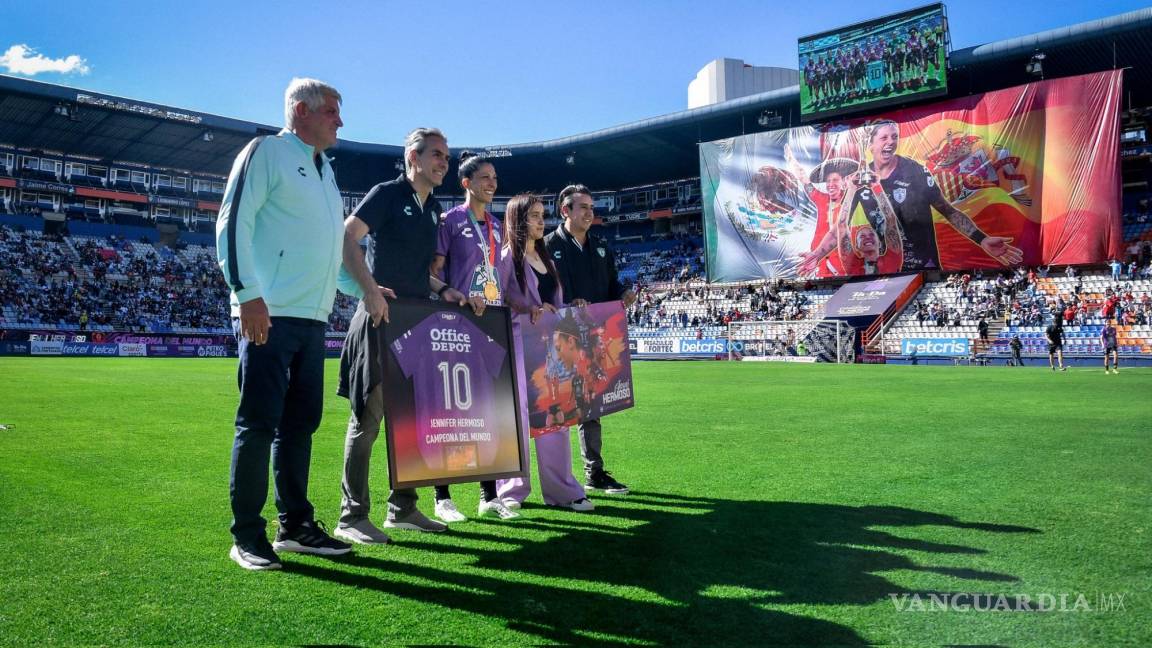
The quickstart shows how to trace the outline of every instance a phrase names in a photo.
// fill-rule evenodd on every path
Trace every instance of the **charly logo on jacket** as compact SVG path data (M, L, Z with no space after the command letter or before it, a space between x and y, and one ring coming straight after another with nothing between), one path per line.
M562 251L558 250L555 250L553 254L554 259L561 259L562 257Z
M302 166L297 168L297 170L299 174L303 177L307 177L306 169Z
M596 249L598 253L601 258L605 258L606 256L606 249L602 247Z
M405 215L411 217L413 214L411 206L409 205L410 206L405 206L404 211Z

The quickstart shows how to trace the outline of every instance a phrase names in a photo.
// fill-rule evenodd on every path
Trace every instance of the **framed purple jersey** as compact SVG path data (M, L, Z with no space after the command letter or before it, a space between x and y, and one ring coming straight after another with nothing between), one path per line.
M481 318L468 309L433 301L402 299L392 302L389 321L379 328L385 408L385 418L391 488L400 488L526 476L527 446L519 405L509 309L489 306Z

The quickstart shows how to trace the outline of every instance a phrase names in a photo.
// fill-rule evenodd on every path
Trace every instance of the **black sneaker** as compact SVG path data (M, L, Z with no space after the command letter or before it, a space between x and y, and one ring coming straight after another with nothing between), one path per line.
M243 568L250 570L273 570L282 568L282 564L271 546L264 537L252 543L235 544L230 551L230 558Z
M278 551L334 556L346 554L352 550L351 545L334 539L327 534L320 521L312 521L303 523L289 530L284 527L280 527L277 533L273 548Z
M606 471L598 471L588 476L585 483L585 490L602 490L608 494L624 495L629 493L628 487L612 478L611 473Z

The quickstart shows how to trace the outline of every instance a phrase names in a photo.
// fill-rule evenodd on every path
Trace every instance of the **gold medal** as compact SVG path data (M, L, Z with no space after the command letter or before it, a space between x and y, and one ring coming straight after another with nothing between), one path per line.
M500 296L496 283L490 280L484 283L484 296L487 301L494 302L498 300Z

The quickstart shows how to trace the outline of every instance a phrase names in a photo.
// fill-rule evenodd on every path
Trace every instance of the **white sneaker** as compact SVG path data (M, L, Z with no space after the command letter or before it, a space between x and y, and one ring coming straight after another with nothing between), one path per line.
M505 507L512 511L516 511L522 509L522 503L519 501L511 497L506 497L501 500Z
M594 503L588 498L583 498L569 503L563 506L579 512L586 512L593 511L595 507Z
M520 514L515 511L509 509L505 504L498 500L480 501L478 508L478 514L481 516L496 516L503 520L507 520L519 518Z
M350 526L339 526L333 531L333 536L340 538L348 542L358 544L387 544L391 542L390 537L368 520L362 520Z
M436 500L434 513L436 517L448 523L465 521L467 518L457 508L451 499Z

